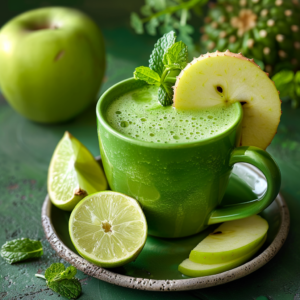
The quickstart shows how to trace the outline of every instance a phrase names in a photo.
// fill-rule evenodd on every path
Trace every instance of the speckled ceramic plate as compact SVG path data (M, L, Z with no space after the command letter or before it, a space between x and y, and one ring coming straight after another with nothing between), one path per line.
M205 231L191 237L176 239L165 239L148 236L146 245L137 259L121 268L107 269L96 266L82 258L76 251L71 242L68 231L68 222L70 214L53 206L47 194L42 209L42 224L47 238L53 248L60 256L78 269L91 276L107 282L129 288L154 291L178 291L204 288L223 284L245 276L260 268L273 258L285 242L288 233L290 220L288 209L283 197L279 194L273 203L260 214L269 222L268 237L262 249L248 262L232 270L215 275L203 277L190 278L181 274L177 269L179 264L187 257L192 249L217 226L211 226ZM246 164L236 164L222 203L227 204L232 204L256 199L263 194L266 188L266 182L263 175L251 166Z

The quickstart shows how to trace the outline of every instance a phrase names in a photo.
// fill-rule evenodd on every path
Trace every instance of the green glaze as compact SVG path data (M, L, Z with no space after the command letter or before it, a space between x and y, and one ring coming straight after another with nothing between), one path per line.
M144 85L144 83L130 78L115 85L104 93L97 104L98 136L103 163L107 178L111 189L134 197L140 202L146 216L150 235L172 238L190 236L203 230L210 224L232 220L259 213L273 201L279 190L280 184L280 173L276 164L266 152L253 147L243 147L235 149L239 143L242 115L242 109L240 103L235 103L236 112L240 117L224 132L209 138L189 143L167 144L152 143L131 138L114 130L107 122L105 113L110 103L123 94ZM236 206L216 209L221 204L233 165L237 161L249 161L261 170L266 176L268 182L275 180L275 184L269 184L268 189L261 201Z
M241 147L234 149L231 155L229 164L232 166L236 163L242 162L251 164L258 168L265 176L267 181L268 187L265 194L259 199L253 202L245 203L238 205L230 206L218 209L212 212L208 223L213 224L228 221L236 218L243 218L248 217L264 210L275 198L279 192L281 181L281 175L278 167L271 156L267 152L260 149L256 147Z

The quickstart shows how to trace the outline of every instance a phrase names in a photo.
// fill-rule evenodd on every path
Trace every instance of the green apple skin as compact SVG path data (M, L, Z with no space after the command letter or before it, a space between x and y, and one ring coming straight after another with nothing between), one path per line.
M215 264L202 264L196 263L188 259L185 260L179 265L178 270L183 274L190 277L199 277L213 275L221 273L230 270L239 266L246 262L261 248L265 241L268 235L265 235L262 241L253 249L249 252L243 256L223 263Z
M103 37L97 25L86 15L74 9L58 7L51 7L29 11L14 18L2 27L0 34L0 88L6 99L17 112L31 120L44 123L57 123L71 119L88 107L96 98L101 85L105 69L105 53Z
M209 264L213 264L224 263L235 259L244 256L259 245L264 238L269 228L268 222L259 215L254 215L247 218L226 222L222 224L196 246L191 252L189 258L192 261L196 263Z

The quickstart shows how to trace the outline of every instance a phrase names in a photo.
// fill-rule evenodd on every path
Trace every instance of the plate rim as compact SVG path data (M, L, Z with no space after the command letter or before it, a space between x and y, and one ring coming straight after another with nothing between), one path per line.
M181 291L199 289L220 285L243 277L257 270L270 261L277 253L283 245L288 235L290 224L290 216L288 207L282 195L279 193L275 199L277 203L281 217L281 222L279 230L273 241L262 253L243 265L225 272L214 275L185 279L174 279L168 280L141 278L133 277L116 273L104 268L94 265L72 251L61 241L56 232L51 220L51 212L52 204L48 194L45 199L42 208L42 225L47 239L51 246L59 256L84 273L88 275L115 285L134 289L152 291ZM260 172L248 165L248 168L260 175Z

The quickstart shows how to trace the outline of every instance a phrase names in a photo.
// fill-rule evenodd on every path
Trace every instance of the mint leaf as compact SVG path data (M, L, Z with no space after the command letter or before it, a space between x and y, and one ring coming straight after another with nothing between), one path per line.
M63 280L49 282L48 281L47 286L55 292L69 299L75 299L80 295L82 290L80 282L76 279L61 279Z
M65 297L69 299L75 299L80 295L81 291L81 285L78 279L74 278L77 272L77 268L70 266L66 269L62 263L53 263L45 272L45 276L38 274L34 275L47 280L47 286L54 291Z
M149 84L159 86L158 97L159 102L164 106L171 105L173 102L173 93L172 84L175 80L174 76L178 75L179 70L182 70L187 64L188 53L187 46L182 41L175 43L176 36L174 31L170 31L157 41L150 57L149 63L149 67L139 67L134 70L134 78L145 81Z
M27 238L21 238L23 239L18 239L12 240L7 242L2 246L0 254L7 262L11 264L25 260L31 258L35 258L39 257L43 254L43 250L42 245L40 241L32 240L31 240Z
M294 72L290 70L282 70L274 75L272 78L272 79L274 82L276 87L279 91L280 93L280 97L283 97L292 96L294 92Z
M170 31L170 32L166 34L161 38L160 38L154 46L154 48L150 57L149 64L150 69L156 72L161 76L163 72L164 68L163 58L165 53L175 42L176 38L176 34L174 31Z
M166 70L167 69L172 70L176 69L180 70L178 69L182 70L187 64L188 63L183 63L179 64L173 63L175 64L165 65Z
M173 91L172 84L168 82L163 82L158 91L158 99L160 103L164 106L167 106L172 104L173 102Z
M54 278L58 276L65 271L65 266L61 263L53 263L51 266L46 269L45 273L45 277L48 282L50 282L55 279Z
M148 67L140 66L142 67L137 67L134 72L134 78L137 79L143 80L150 84L158 86L160 86L160 77L156 72L152 70Z
M45 275L45 277L48 282L57 281L63 279L73 279L77 272L77 270L75 267L71 266L69 266L66 270L65 267L62 263L54 263L46 270Z
M132 14L131 12L130 19L130 23L133 28L137 34L143 34L144 30L143 27L143 23L139 16L138 15L138 14L133 12Z
M75 267L71 266L69 266L65 271L61 273L59 277L55 277L54 280L63 279L73 279L75 276L77 272L77 269Z
M186 45L181 41L175 43L169 48L168 48L164 55L163 60L164 65L178 64L182 69L183 68L186 66L188 57L188 50Z

